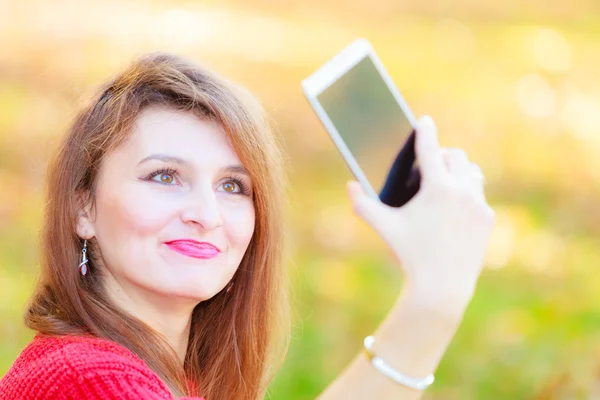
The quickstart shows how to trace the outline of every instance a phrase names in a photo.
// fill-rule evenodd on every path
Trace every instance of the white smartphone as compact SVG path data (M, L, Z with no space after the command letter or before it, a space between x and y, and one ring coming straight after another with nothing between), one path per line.
M374 51L369 41L365 39L357 39L302 82L303 91L354 175L369 195L378 198L387 205L400 206L407 202L418 190L420 178L415 162L414 139L416 119Z

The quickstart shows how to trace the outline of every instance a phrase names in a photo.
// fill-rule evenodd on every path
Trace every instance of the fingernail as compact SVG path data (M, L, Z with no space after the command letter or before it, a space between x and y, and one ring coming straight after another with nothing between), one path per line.
M435 123L432 117L428 115L423 115L420 120L422 124L433 127L435 127Z
M357 194L359 190L359 186L358 182L354 181L348 181L347 183L347 187L351 195L353 196Z

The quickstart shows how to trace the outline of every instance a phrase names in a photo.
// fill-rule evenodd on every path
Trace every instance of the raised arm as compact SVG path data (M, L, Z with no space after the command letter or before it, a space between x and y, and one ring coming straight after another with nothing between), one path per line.
M495 218L495 214L486 201L483 189L484 178L479 167L468 160L465 152L458 149L444 150L440 148L434 123L428 116L419 121L416 140L416 151L422 175L421 187L416 196L401 208L389 207L365 194L355 181L348 186L354 210L362 218L384 239L396 256L406 278L406 284L396 303L378 330L373 335L375 340L371 352L381 358L394 373L421 380L434 372L462 319L463 314L474 292ZM364 354L359 354L347 368L320 396L319 400L376 399L393 399L410 400L420 398L422 391L398 383L375 368Z

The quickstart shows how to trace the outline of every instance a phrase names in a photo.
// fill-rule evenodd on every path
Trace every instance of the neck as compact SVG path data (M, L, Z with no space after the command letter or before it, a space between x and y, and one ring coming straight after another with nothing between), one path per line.
M189 338L192 312L196 304L188 299L175 299L171 301L165 301L165 296L159 296L155 293L147 291L136 286L128 285L124 282L117 282L112 275L107 274L105 284L109 298L121 309L143 322L162 335L173 348L182 364L185 359Z

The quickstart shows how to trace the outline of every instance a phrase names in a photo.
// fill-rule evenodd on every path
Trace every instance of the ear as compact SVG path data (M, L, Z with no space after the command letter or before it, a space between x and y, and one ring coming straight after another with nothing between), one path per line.
M76 232L79 237L83 239L90 239L95 236L95 228L94 223L95 219L93 203L93 199L91 193L87 191L80 191L76 194L77 216Z

